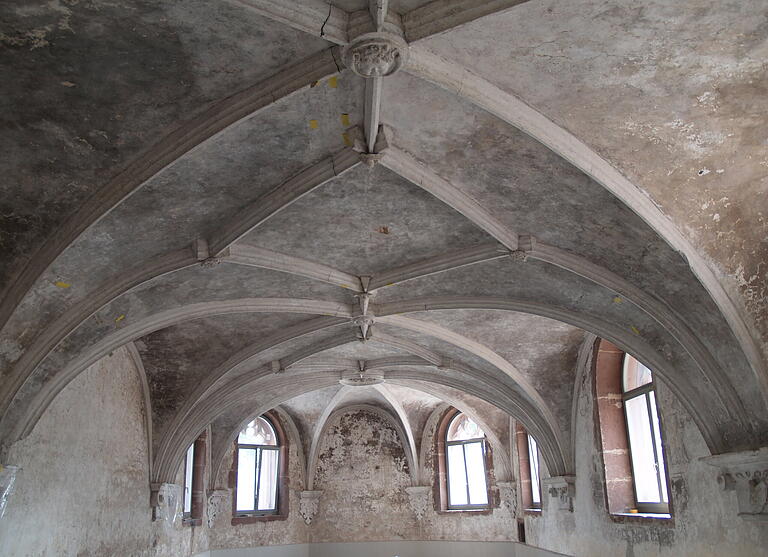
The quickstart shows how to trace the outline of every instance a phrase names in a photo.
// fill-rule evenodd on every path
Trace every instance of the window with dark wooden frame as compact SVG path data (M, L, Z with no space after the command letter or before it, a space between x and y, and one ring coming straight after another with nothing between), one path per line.
M278 437L273 425L266 417L260 416L248 424L240 433L237 440L237 458L235 504L235 516L252 516L277 514L279 506L278 499L279 474L281 463L281 453Z
M446 470L448 490L448 510L473 509L485 509L489 507L488 482L486 464L486 439L485 434L479 426L465 414L459 413L451 421L447 429L445 441L446 453Z
M661 425L659 419L652 371L629 354L625 354L622 373L622 397L628 437L636 508L640 513L669 513L669 504L667 477L663 452Z

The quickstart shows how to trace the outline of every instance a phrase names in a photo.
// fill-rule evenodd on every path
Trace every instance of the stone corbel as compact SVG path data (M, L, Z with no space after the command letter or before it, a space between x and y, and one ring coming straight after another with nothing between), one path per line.
M150 504L153 509L153 520L157 521L160 520L164 521L166 525L171 526L175 525L179 519L181 514L181 486L175 484L165 483L151 483Z
M14 490L17 474L20 469L16 466L4 466L0 465L0 518L2 518L8 505L8 502Z
M747 451L704 457L702 461L719 469L720 473L717 480L721 490L735 492L737 501L739 517L750 520L768 521L768 446L755 451Z
M501 505L509 511L513 516L516 514L517 506L516 485L516 481L501 481L496 483L499 489Z
M575 476L554 476L556 477L543 478L542 483L551 499L551 508L573 512L573 499L575 495Z
M318 510L320 497L324 491L319 490L319 491L300 491L299 512L307 525L310 525Z
M405 488L409 498L409 504L416 516L417 520L422 520L429 508L430 500L430 496L432 492L432 488L429 486L411 486Z
M207 522L209 528L213 528L217 518L228 505L227 505L230 495L230 490L226 489L217 489L209 492L207 500Z

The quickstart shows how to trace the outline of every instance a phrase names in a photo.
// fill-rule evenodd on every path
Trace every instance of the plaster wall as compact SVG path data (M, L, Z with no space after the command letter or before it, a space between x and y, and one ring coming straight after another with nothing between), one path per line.
M147 444L144 423L141 382L127 349L121 348L93 365L76 379L56 398L31 435L11 447L7 463L21 466L15 490L0 524L0 555L7 557L77 556L82 557L120 556L141 557L153 555L182 556L205 549L206 538L188 528L167 528L160 523L151 521Z
M291 439L289 466L290 503L288 519L235 525L231 524L231 495L222 504L223 512L215 519L213 528L209 531L211 552L227 549L250 551L257 545L295 547L308 542L329 548L335 542L402 541L425 540L508 541L515 539L516 527L512 515L498 504L498 492L492 470L491 480L495 506L490 513L437 513L432 503L421 521L417 520L409 502L405 488L411 485L410 469L401 440L392 424L376 413L357 409L333 417L319 446L317 467L314 478L314 488L323 491L318 510L309 528L300 517L298 492L303 489L302 469L295 440ZM423 467L423 485L433 485L435 480L434 451L435 424L430 424L424 442L430 444ZM216 480L216 486L225 487L233 455L229 450ZM405 555L422 555L411 548ZM388 555L404 555L395 551ZM356 544L341 545L350 548Z
M673 520L645 520L634 517L611 517L607 511L604 470L600 453L599 427L594 396L593 377L584 377L578 400L576 431L576 495L573 513L545 508L539 517L529 514L525 517L527 540L533 545L578 556L633 557L721 557L764 557L768 544L768 526L763 522L748 521L738 517L734 492L720 492L716 479L718 470L698 460L709 454L700 432L685 409L663 384L658 384L657 389L670 482Z

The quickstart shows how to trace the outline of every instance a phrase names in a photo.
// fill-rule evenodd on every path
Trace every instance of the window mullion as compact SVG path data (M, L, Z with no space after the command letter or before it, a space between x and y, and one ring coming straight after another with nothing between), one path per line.
M659 497L659 502L663 504L663 491L660 470L660 456L657 451L656 446L656 433L654 427L653 419L654 413L652 412L649 392L644 394L648 413L650 430L651 436L651 444L653 450Z
M257 512L259 511L258 500L259 502L260 480L260 469L263 458L262 450L260 447L256 449L256 464L254 472L255 474L255 484L256 488L254 491L254 511Z

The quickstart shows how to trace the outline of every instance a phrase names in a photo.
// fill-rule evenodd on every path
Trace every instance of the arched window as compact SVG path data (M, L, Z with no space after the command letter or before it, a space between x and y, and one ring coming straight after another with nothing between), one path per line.
M668 499L667 480L663 454L661 428L658 415L652 371L627 353L624 357L622 380L622 394L633 474L636 508L641 512L668 513Z
M281 462L280 447L277 433L272 423L265 416L260 416L248 424L238 435L236 451L236 481L235 516L254 516L278 513L279 477Z
M485 433L474 421L465 414L459 413L451 421L447 429L445 437L448 493L448 509L468 509L487 508L489 502L486 463L486 444Z
M649 368L608 341L599 340L597 344L598 350L595 362L595 383L600 430L601 455L604 463L608 511L614 514L649 514L661 518L669 518L670 506L667 475L665 466L662 429L656 400L654 374Z

